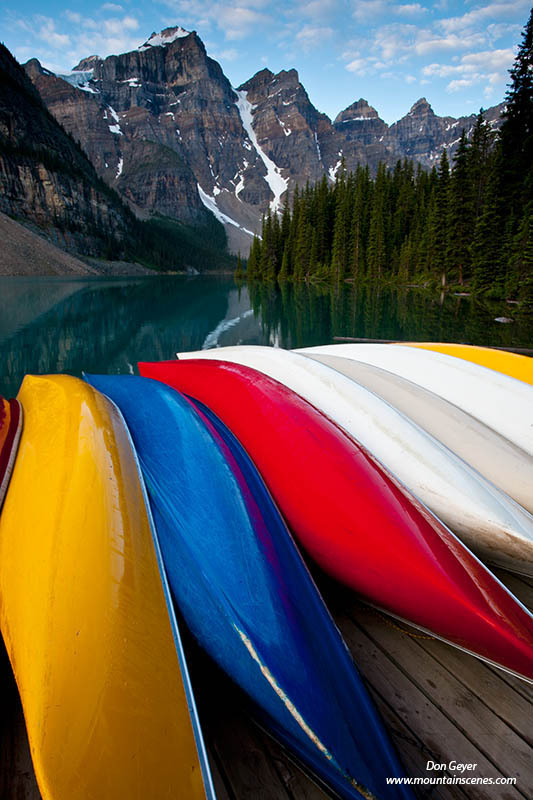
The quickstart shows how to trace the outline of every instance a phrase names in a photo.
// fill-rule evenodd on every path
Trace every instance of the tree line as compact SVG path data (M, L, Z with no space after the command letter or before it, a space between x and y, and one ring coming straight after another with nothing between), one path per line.
M482 109L469 136L463 131L451 164L444 149L438 166L428 171L408 160L399 161L392 170L381 162L374 178L367 167L360 165L349 174L342 162L333 184L324 176L316 185L294 190L292 203L287 196L281 215L268 213L263 220L261 237L255 236L244 274L239 260L237 277L268 282L300 281L338 283L349 279L357 282L436 283L486 292L493 296L533 299L533 9L513 66L501 126L497 132L485 121Z

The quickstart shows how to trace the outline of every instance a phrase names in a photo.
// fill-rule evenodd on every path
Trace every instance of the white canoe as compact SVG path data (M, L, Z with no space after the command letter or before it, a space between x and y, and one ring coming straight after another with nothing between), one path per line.
M482 366L448 355L407 346L374 344L341 344L316 347L296 351L307 355L316 354L341 356L371 364L399 375L435 393L469 413L533 456L533 387L523 382Z
M459 456L488 480L523 506L533 514L533 457L471 415L432 392L387 370L347 358L299 351L309 357L335 369L381 397Z
M279 381L303 397L324 413L361 444L409 490L483 558L510 570L533 575L533 517L523 508L491 484L443 445L378 396L333 369L296 353L275 348L255 346L241 346L178 354L180 359L203 358L219 359L252 367Z

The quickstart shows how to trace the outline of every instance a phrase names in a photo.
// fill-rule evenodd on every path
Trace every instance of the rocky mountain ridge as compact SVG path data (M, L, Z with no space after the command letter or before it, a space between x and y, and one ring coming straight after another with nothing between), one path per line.
M82 60L70 74L55 76L34 60L24 65L52 115L79 141L103 179L118 191L140 215L156 212L189 222L200 222L210 210L226 227L231 249L247 252L253 232L259 232L261 217L268 210L280 209L286 190L322 179L323 174L333 181L343 159L348 170L367 163L374 173L380 160L392 167L398 159L412 158L428 169L437 164L444 146L453 154L463 129L471 130L476 116L456 118L436 116L425 98L421 98L403 118L389 127L366 100L360 99L338 114L333 122L314 107L294 68L276 74L265 68L235 90L216 61L209 57L198 34L178 27L155 33L135 51L103 59L94 55ZM486 113L487 120L497 127L502 106L495 106Z
M0 211L12 217L30 222L45 232L56 245L82 253L97 255L104 254L112 241L120 254L121 243L127 240L134 217L124 206L120 199L99 177L81 149L49 113L28 77L6 48L0 44Z

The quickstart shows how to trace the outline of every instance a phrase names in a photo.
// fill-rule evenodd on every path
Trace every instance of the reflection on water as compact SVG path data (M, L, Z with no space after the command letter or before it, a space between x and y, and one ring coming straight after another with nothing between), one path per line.
M190 350L234 344L266 344L295 347L333 342L335 336L354 336L367 338L463 341L479 344L530 346L533 341L533 319L518 315L515 307L496 302L491 303L412 290L354 288L349 283L340 291L302 285L279 288L262 286L238 289L230 276L188 278L180 276L125 279L0 278L0 393L14 395L25 373L60 372L81 375L82 371L121 373L136 371L136 361L174 358L176 350ZM494 317L514 317L515 321L507 326L494 322Z
M178 349L199 349L227 316L239 317L251 308L248 294L238 290L230 277L195 279L176 276L117 280L102 279L0 278L0 393L11 395L17 391L24 374L64 372L79 376L84 371L122 373L136 371L136 361L173 358ZM263 334L252 314L252 329L245 332L253 342L263 342ZM222 329L216 339L226 344L225 333ZM230 329L238 334L239 324Z
M335 288L299 285L284 285L281 289L263 285L250 286L251 301L256 315L261 318L264 335L284 347L295 348L334 342L335 337L355 337L376 339L461 342L489 346L520 347L533 347L533 314L520 314L516 306L500 301L490 301L424 291L419 289L356 287L348 283L339 291ZM512 324L502 324L494 321L496 317L514 318Z

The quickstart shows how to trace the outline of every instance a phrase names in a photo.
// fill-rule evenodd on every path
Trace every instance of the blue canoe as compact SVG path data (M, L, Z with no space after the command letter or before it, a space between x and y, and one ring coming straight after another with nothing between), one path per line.
M110 398L121 409L132 436L146 484L172 593L189 628L204 649L252 700L255 712L266 727L321 780L342 798L412 798L409 787L386 785L386 777L400 777L404 774L387 734L336 627L259 473L235 437L211 411L159 382L134 376L85 376L87 381Z

